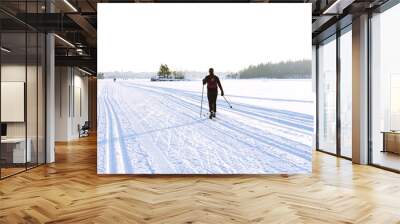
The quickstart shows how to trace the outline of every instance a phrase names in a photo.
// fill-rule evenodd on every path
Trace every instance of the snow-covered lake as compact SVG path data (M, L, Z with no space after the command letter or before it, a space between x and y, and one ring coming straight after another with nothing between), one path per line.
M234 108L229 107L222 96L218 96L217 107L217 118L212 120L207 118L208 106L205 87L202 115L200 115L202 92L202 81L151 82L147 80L118 80L114 83L111 79L98 80L98 173L103 174L258 174L281 173L306 173L311 172L312 155L311 151L315 105L311 80L276 80L262 79L240 80L221 80L226 95Z

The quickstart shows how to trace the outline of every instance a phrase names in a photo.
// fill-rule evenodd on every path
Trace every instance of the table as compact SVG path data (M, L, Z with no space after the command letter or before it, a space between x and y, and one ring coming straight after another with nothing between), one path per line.
M11 163L18 164L22 163L31 162L31 145L32 143L30 138L26 139L26 141L25 142L25 138L7 138L5 139L1 139L1 153L2 159L6 159L6 163ZM28 143L25 152L25 146L26 142Z
M382 152L390 152L398 154L400 154L400 131L384 131L380 132L383 133L383 148Z

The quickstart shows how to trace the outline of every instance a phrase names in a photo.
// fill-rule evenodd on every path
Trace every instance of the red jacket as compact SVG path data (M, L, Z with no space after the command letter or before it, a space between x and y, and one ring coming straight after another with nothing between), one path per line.
M207 89L213 91L218 91L217 88L218 86L220 89L222 93L223 91L223 89L219 79L218 76L214 75L213 76L209 75L203 79L203 85L207 83Z

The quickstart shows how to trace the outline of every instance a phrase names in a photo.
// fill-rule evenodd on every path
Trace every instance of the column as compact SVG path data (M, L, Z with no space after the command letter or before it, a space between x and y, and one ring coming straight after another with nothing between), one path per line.
M352 159L354 163L361 164L368 164L368 15L364 14L353 19L352 30L352 48L353 52L352 59L352 102Z

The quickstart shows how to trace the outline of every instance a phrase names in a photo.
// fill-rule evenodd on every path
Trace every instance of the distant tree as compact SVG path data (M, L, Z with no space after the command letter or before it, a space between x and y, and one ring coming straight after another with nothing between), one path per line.
M98 73L97 75L97 79L104 79L104 73Z
M239 77L239 73L231 73L227 75L226 74L226 78L231 79L238 79Z
M158 72L158 76L164 78L170 78L168 77L172 74L171 73L167 65L165 64L161 64Z
M251 65L245 69L241 70L239 74L240 79L259 78L273 78L277 79L304 78L311 78L311 60L299 60L297 61L287 61L276 63L263 63L256 65Z
M184 72L178 71L172 71L172 77L175 79L184 79L185 77L183 73Z

